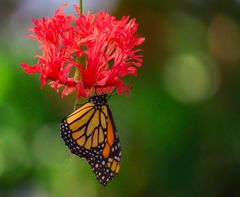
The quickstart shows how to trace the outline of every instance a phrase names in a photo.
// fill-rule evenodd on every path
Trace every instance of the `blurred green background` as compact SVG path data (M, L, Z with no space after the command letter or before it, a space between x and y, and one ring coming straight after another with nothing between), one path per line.
M38 75L30 76L22 72L19 64L25 62L34 64L38 45L24 36L28 27L32 26L31 19L54 15L54 10L65 1L59 0L43 1L29 0L1 1L0 12L0 145L0 197L140 197L240 197L240 50L240 0L234 0L100 0L84 0L85 11L105 9L118 17L129 15L137 18L140 34L146 37L143 67L139 69L139 77L129 77L126 82L134 87L131 96L113 96L109 102L118 130L122 146L122 158L120 174L105 188L99 185L86 161L71 154L60 138L59 131L59 122L73 110L74 95L63 99L47 86L41 91ZM73 0L68 2L66 13L72 12L72 3L79 3Z

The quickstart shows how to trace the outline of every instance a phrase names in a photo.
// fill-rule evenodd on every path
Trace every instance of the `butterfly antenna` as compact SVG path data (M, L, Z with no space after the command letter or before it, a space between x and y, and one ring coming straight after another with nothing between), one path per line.
M113 96L116 96L117 94L115 90L117 89L115 88L112 93L108 96L107 101ZM133 86L130 87L130 92L132 92L133 88Z
M115 92L116 88L114 88L114 89L110 95L108 96L107 101L113 96L116 96L118 94Z

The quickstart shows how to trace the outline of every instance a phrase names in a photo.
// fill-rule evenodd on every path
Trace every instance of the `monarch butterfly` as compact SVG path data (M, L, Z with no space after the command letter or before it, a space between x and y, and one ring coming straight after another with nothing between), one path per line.
M119 137L118 137L112 115L109 107L107 103L107 94L90 97L88 101L75 111L62 120L61 125L61 136L65 143L73 154L76 154L77 156L85 158L90 165L97 179L101 184L105 186L112 178L118 174L120 167L121 154Z

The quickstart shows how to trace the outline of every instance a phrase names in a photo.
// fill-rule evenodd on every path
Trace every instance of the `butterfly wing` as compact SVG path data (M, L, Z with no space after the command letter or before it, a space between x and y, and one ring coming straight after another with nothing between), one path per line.
M107 123L107 130L106 134L107 140L105 144L101 155L99 155L97 159L96 157L87 159L89 164L90 164L95 174L98 181L105 186L113 177L117 175L120 169L121 151L119 138L117 134L116 129L109 106L105 105L107 113L105 117L107 117L106 121Z
M81 157L86 157L84 158L93 157L101 153L106 142L106 124L101 124L101 120L104 115L100 110L96 109L92 103L86 103L81 107L68 116L62 120L61 125L61 136L65 143L69 148L71 152Z
M68 116L62 120L61 125L61 136L65 143L69 148L71 152L77 155L86 159L90 165L98 181L105 186L112 178L118 174L120 167L121 152L120 148L120 144L118 136L116 132L116 128L114 123L110 109L107 105L103 105L99 108L92 103L88 102Z

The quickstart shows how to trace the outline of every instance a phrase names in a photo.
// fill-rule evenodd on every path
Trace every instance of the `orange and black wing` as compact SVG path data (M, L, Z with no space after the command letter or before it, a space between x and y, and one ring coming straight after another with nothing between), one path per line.
M98 181L105 186L113 177L117 175L120 169L121 151L119 138L117 134L115 125L112 116L110 109L107 105L105 106L104 107L104 111L107 125L106 138L107 139L102 152L97 158L94 157L87 159L89 164L90 164L95 174Z
M100 107L90 102L88 102L68 116L62 120L61 125L61 136L66 144L69 148L71 152L77 155L86 159L91 166L95 174L98 181L105 186L119 171L121 155L119 138L118 138L115 125L113 121L112 115L108 105L101 105Z
M92 103L87 103L62 120L61 125L61 136L65 143L69 148L71 152L81 157L86 157L84 158L93 157L99 155L103 150L103 148L106 142L106 128L107 130L106 122L102 123L102 120L105 120L105 114L98 109L96 109Z

